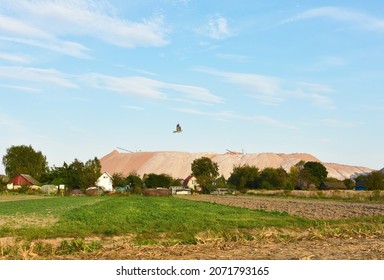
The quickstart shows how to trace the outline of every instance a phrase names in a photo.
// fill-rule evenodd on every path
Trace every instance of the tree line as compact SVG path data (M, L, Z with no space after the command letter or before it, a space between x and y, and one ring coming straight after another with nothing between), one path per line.
M207 157L202 157L193 161L191 165L191 174L194 175L203 192L208 193L218 188L229 188L240 191L245 191L249 189L295 189L306 190L318 186L325 181L338 181L328 177L328 173L324 165L319 162L307 162L301 161L290 168L289 172L282 168L266 168L262 170L255 166L248 165L234 166L230 175L227 179L220 175L218 164ZM36 151L30 146L21 145L9 147L2 159L5 169L6 175L11 179L19 174L28 174L44 184L64 185L70 189L79 189L83 191L94 184L101 175L101 165L99 159L96 157L85 162L75 159L69 164L64 162L62 166L49 167L46 158L41 151ZM183 185L181 180L166 174L145 174L142 178L137 174L133 173L126 176L119 174L112 174L114 187L127 187L132 193L140 193L142 188L149 188L177 186ZM378 171L359 177L355 180L364 180L367 190L379 189L384 190L384 174ZM343 181L345 188L354 189L354 183L350 178ZM0 180L0 185L5 185L4 180Z

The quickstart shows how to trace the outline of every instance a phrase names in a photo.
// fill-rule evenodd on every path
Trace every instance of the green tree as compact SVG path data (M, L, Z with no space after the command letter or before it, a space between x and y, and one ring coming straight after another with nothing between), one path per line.
M55 166L51 168L48 168L48 170L45 174L42 180L43 183L48 184L60 185L61 184L68 185L68 179L67 181L68 173L68 165L64 162L63 166L61 167L57 167Z
M195 175L197 183L202 187L202 188L205 193L209 193L209 192L216 187L213 184L215 180L219 175L218 169L218 164L207 157L202 157L194 160L191 165L191 170L194 177Z
M131 189L131 193L136 194L140 194L143 186L143 181L139 176L139 175L135 173L131 173L126 179L127 184L129 185Z
M82 173L81 184L81 188L85 190L87 188L95 185L96 180L101 176L101 165L99 160L96 156L95 158L87 161L84 165Z
M157 175L159 174L149 173L144 182L146 187L149 188L155 188L159 187L168 188L170 187L173 181L173 179L171 176L164 174Z
M289 173L289 184L290 188L293 188L300 189L299 182L299 173L300 173L298 168L295 164L295 166L291 166Z
M384 190L384 174L379 171L373 171L371 174L367 175L366 180L366 184L367 190Z
M312 161L304 163L303 176L307 181L307 183L311 184L312 183L318 186L319 184L327 178L328 173L325 166L319 162L314 162Z
M282 168L266 168L261 172L260 177L260 183L262 188L271 189L283 189L287 188L288 185L289 187L289 177L286 171Z
M6 175L10 178L13 178L19 174L29 174L37 180L41 180L48 169L48 166L46 158L41 151L35 151L31 146L22 145L18 146L12 146L8 148L5 155L3 156L2 161L5 168Z
M121 174L123 173L115 173L112 175L113 185L115 187L122 187L127 185L128 183L127 184L127 179Z
M354 189L355 184L353 180L348 178L347 178L343 180L343 182L347 189Z
M82 182L84 166L84 165L85 164L76 158L71 164L67 166L66 171L66 179L69 189L81 189L83 190L87 188L85 187L84 187Z
M260 175L259 170L258 168L254 166L244 165L242 166L235 166L232 171L229 178L228 179L228 183L235 186L238 190L243 191L247 189L254 189L258 187L258 180Z
M223 175L220 176L220 177L215 180L215 184L216 188L225 188L232 187L228 185L227 181Z

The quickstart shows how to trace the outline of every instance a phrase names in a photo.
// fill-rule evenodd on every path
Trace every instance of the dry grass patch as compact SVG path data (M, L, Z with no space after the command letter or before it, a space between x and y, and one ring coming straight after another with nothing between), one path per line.
M42 199L53 198L48 196L28 195L0 195L0 202L18 201L25 200L31 200Z
M16 213L15 215L9 216L2 216L0 222L0 227L6 227L10 228L17 229L24 227L47 227L51 226L57 222L59 218L52 215L43 216L35 214L22 214Z

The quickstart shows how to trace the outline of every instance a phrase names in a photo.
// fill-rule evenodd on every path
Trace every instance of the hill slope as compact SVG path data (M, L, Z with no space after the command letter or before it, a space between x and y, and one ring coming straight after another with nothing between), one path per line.
M225 153L227 154L206 153L170 152L172 151L121 153L115 150L100 159L102 167L102 172L109 172L110 174L119 173L126 176L133 172L141 176L151 173L160 174L164 173L176 178L185 178L191 174L191 164L196 158L206 157L210 158L219 165L219 173L228 178L232 171L234 166L248 165L257 167L261 170L267 167L277 168L281 167L288 171L291 167L301 160L308 161L315 161L320 162L320 160L309 154L302 153L284 154L267 153L247 154ZM333 177L341 180L352 176L361 173L371 172L371 169L364 167L351 166L333 163L322 163L327 169L329 177Z

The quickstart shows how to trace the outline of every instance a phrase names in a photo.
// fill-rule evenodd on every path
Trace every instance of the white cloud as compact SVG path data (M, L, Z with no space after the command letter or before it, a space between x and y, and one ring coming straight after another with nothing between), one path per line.
M214 39L218 40L227 38L233 36L233 33L230 29L228 24L228 20L224 17L220 15L216 14L217 15L213 15L209 16L206 25L198 30L200 34L201 33L213 39Z
M252 60L252 58L248 56L233 54L232 54L219 53L215 55L220 59L222 59L237 62L247 62Z
M15 54L0 52L0 59L12 62L21 63L28 63L32 61L31 57L24 55L19 54Z
M38 84L42 83L43 84L47 83L67 88L78 88L78 85L72 81L71 82L70 76L63 73L59 71L52 69L47 69L27 67L14 67L0 66L0 77L12 79L32 82Z
M16 120L5 114L1 113L0 114L0 126L1 128L6 130L7 131L13 131L11 132L19 131L23 131L25 128L20 122Z
M23 86L9 85L4 84L0 84L0 87L10 89L21 91L32 92L41 92L41 90L37 88Z
M123 105L122 107L127 109L141 111L145 109L143 107L128 105Z
M334 108L332 99L329 96L325 95L334 90L326 86L318 84L296 82L286 81L277 77L254 74L230 72L221 71L204 67L199 67L194 69L197 71L224 78L226 83L227 82L246 88L249 95L265 104L274 105L278 105L290 98L309 100L314 104L320 107Z
M296 16L284 21L282 24L292 22L306 20L323 17L342 22L346 22L352 24L358 28L375 31L384 31L384 20L359 12L357 12L337 7L321 7L319 8L311 9L299 14Z
M166 95L158 89L161 84L160 82L143 77L136 76L126 77L117 77L111 76L95 73L90 73L82 76L83 81L87 83L91 86L96 88L115 92L149 98L158 99L165 99Z
M78 58L89 59L90 55L88 53L90 49L78 43L69 41L62 41L55 38L51 40L45 40L27 39L15 37L6 37L0 36L0 40L7 41L15 43L23 44L31 46L38 47L49 50L67 55Z
M0 14L0 30L4 35L4 33L10 35L16 36L18 35L31 37L35 38L46 39L52 39L53 37L48 33L38 28L32 26L26 22L3 15Z
M323 125L330 127L337 128L354 128L362 125L364 123L360 122L344 121L343 121L332 119L324 119L320 121Z
M365 112L366 111L368 110L371 111L375 111L379 112L384 113L384 106L382 102L379 102L375 104L365 104L361 106Z
M68 36L72 36L73 40L82 37L92 37L108 43L122 47L131 48L143 46L149 46L160 47L169 43L165 37L168 31L164 24L163 16L159 15L139 21L129 21L118 16L115 8L107 5L105 1L81 0L59 0L55 1L41 0L28 1L22 0L16 2L4 0L0 2L0 33L1 39L44 48L76 57L83 58L89 57L88 53L89 49L81 44L74 41L68 40Z
M314 63L308 67L307 68L306 70L313 71L328 71L329 69L333 69L343 67L347 65L348 63L344 58L337 56L320 56Z
M138 76L119 77L111 76L95 73L91 73L82 76L83 81L96 88L132 95L140 97L155 99L171 99L172 95L177 95L176 99L184 98L190 100L208 103L218 103L223 102L221 98L213 94L207 89L201 87L168 83L156 80Z
M297 98L306 99L310 101L314 104L320 107L331 109L336 109L336 107L333 102L333 101L327 94L334 92L332 91L334 90L329 87L324 85L311 83L297 83L296 89L290 95Z
M200 110L185 108L174 109L181 112L183 112L188 114L205 116L217 120L224 121L235 120L246 121L255 123L263 125L273 126L275 127L291 129L295 129L295 127L289 124L280 121L271 117L262 115L254 116L249 116L237 114L233 112L229 111L213 112L205 112Z

